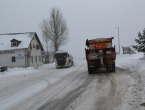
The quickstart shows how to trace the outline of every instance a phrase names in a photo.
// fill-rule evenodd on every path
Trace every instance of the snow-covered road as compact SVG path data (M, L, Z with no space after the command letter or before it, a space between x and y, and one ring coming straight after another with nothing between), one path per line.
M39 71L38 73L32 73L24 75L20 75L13 77L9 77L3 78L1 79L0 90L0 109L4 109L19 110L37 110L35 109L44 110L65 110L63 109L72 110L70 109L81 110L79 109L87 110L91 109L91 110L95 109L101 110L107 108L105 109L118 108L122 108L122 101L125 93L128 89L126 86L128 85L128 81L126 76L125 73L127 72L118 68L117 69L116 73L105 73L88 75L86 62L77 62L73 67L67 68L57 69L53 66L48 69L45 68L43 71Z
M144 110L144 107L139 105L144 103L145 97L144 93L145 75L141 73L144 71L143 66L145 64L143 60L139 60L139 59L131 55L121 56L120 54L116 62L117 67L115 73L109 72L111 73L103 73L93 74L89 75L87 71L87 65L86 61L77 61L73 67L56 69L54 64L44 65L38 69L29 68L25 69L20 68L14 69L10 69L6 72L0 74L0 110L128 110Z

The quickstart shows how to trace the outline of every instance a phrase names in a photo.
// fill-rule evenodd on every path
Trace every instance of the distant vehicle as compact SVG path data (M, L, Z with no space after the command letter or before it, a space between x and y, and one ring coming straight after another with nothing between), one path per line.
M54 59L56 68L63 67L70 67L74 65L73 58L71 54L70 54L66 51L57 51L54 56Z
M5 66L0 65L0 72L6 71L7 69L7 67Z
M105 72L110 71L115 72L115 63L116 55L115 44L113 48L112 46L112 39L114 39L114 37L110 37L112 38L100 38L89 40L87 38L86 43L86 44L88 48L87 49L85 48L86 57L88 68L88 73L91 74L93 72Z

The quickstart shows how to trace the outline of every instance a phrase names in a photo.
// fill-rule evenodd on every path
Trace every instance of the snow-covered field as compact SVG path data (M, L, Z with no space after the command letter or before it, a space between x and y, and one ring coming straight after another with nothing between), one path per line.
M138 54L124 55L117 55L116 58L116 67L124 69L128 71L127 77L130 79L128 87L129 89L126 93L125 98L124 96L123 108L125 109L132 110L130 109L139 110L144 110L145 108L142 106L145 101L145 91L144 87L145 83L145 61L144 54L142 53L136 53ZM73 72L73 69L76 69L76 72L78 67L81 68L81 63L86 61L84 60L78 59L80 60L75 61L76 66L67 69L65 70L59 69L64 73L60 74L59 74L56 72L60 71L55 69L55 65L54 63L50 64L44 64L37 69L33 68L34 67L24 68L18 68L8 69L7 71L3 72L0 73L0 81L1 85L5 86L6 80L9 80L9 83L14 80L16 81L17 80L21 78L23 81L23 78L27 78L28 75L34 75L40 73L42 73L48 71L52 71L52 70L57 73L55 76L50 75L49 82L52 84L57 82L61 79L66 76L70 73ZM22 99L28 100L28 97L32 97L39 92L44 90L48 85L48 84L45 80L43 81L37 81L39 80L30 83L35 83L35 85L32 85L25 88L13 95L9 97L9 99L3 96L0 96L0 110L5 109L7 109L7 106L12 107L17 103L22 103L23 101ZM4 92L6 91L1 91Z

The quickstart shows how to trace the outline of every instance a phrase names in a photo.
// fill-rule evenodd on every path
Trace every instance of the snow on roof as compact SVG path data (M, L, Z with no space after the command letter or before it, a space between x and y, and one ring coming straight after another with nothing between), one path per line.
M28 48L31 41L35 34L35 32L30 32L28 33L18 33L4 34L0 34L0 50L8 50L17 49ZM17 40L22 42L17 46L19 47L11 47L11 40L14 39L16 39Z

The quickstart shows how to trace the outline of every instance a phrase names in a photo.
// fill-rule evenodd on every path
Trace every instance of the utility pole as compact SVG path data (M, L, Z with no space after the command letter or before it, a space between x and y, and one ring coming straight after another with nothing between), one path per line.
M115 27L118 28L118 39L119 51L119 55L120 53L120 45L119 34L119 27Z

